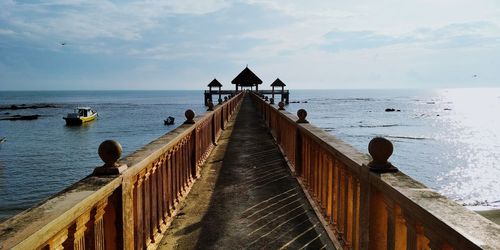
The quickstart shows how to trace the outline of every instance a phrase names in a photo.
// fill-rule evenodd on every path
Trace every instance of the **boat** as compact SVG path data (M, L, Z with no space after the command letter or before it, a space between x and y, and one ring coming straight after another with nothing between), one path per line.
M75 108L73 113L68 113L66 117L62 118L66 121L66 125L81 125L81 124L95 120L97 117L97 112L93 110L89 107L79 107Z
M174 124L175 118L171 116L168 116L170 117L166 117L168 118L164 120L164 125L170 125Z
M0 144L3 143L6 139L6 137L0 137Z

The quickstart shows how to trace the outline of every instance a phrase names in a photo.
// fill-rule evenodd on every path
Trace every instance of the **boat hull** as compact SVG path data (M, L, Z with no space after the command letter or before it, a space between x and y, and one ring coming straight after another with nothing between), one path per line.
M66 121L66 125L72 126L77 125L81 125L84 123L90 122L96 119L97 115L97 113L89 117L70 118L66 117L62 118Z

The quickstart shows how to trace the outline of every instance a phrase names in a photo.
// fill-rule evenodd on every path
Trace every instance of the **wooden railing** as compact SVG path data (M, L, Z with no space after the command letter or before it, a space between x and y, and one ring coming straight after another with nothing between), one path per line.
M200 117L194 119L194 114L191 110L186 111L186 123L117 162L121 153L121 146L113 141L104 141L99 148L99 154L106 164L96 169L94 173L38 205L0 224L0 249L66 249L151 249L156 247L178 210L180 201L187 195L194 181L199 175L202 165L210 153L216 140L241 101L244 93L239 93Z
M392 153L392 143L382 138L375 138L370 142L369 151L373 159L357 150L307 122L305 110L299 110L295 116L283 110L284 104L280 103L279 108L266 102L261 95L252 94L253 100L286 158L292 171L296 176L336 246L342 249L500 249L500 226L446 198L401 172L387 161Z

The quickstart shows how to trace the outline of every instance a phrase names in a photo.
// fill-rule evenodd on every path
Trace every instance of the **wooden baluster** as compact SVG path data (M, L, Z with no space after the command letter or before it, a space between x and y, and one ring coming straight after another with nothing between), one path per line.
M349 247L348 234L349 236L349 230L348 226L349 222L348 216L349 204L349 186L350 188L349 179L349 175L345 166L345 165L342 164L342 180L341 184L342 190L341 196L342 200L342 206L341 210L342 216L341 215L342 221L341 219L342 225L342 238L344 239L344 243Z
M151 166L147 166L146 172L144 176L144 198L143 196L144 206L143 214L144 222L144 236L146 249L151 243L151 233L150 235L151 229Z
M328 187L329 179L329 172L330 174L329 165L329 160L328 153L324 153L323 158L323 172L322 187L322 191L323 197L322 195L323 205L323 212L325 216L329 213L327 211L328 209L328 200L329 185Z
M401 208L398 204L394 204L394 208L395 228L395 234L394 238L395 242L394 247L396 249L406 249L407 243L407 233L406 222L403 216Z
M436 250L437 249L454 249L448 244L446 244L444 240L440 237L439 238L439 234L438 234L432 230L426 227L425 229L424 227L424 233L425 237L429 240L429 245L430 249Z
M360 170L359 181L360 181L359 186L359 223L358 221L359 228L359 235L358 239L359 245L359 249L369 249L370 245L369 239L370 235L370 213L371 205L370 201L371 187L369 179L370 179L370 173L367 167L363 166Z
M378 191L371 190L370 203L370 232L369 239L370 249L387 249L387 241L388 217L387 212L386 205L382 196Z
M387 219L387 249L392 250L396 249L395 248L396 234L396 219L394 205L392 200L388 199L384 199L384 204L386 205Z
M345 212L344 214L345 204L345 177L343 167L341 163L339 161L338 172L338 222L338 226L337 226L339 237L344 240L344 218Z
M63 229L49 240L48 243L48 248L51 250L62 250L64 249L63 245L64 243L68 238L68 229Z
M326 205L327 203L326 210L326 215L329 223L333 225L333 190L334 186L333 181L334 183L333 176L333 160L331 156L327 154L327 179L326 186L327 184L326 192L327 198Z
M352 224L353 222L352 231L352 248L355 249L360 249L359 243L360 235L360 229L359 231L360 225L360 184L359 179L355 178L353 178L353 205Z
M353 236L354 212L353 214L354 206L354 202L355 198L354 191L355 187L354 186L354 181L352 175L347 170L346 173L346 204L345 227L345 233L346 245L349 249L352 245Z
M173 150L172 160L173 174L173 185L174 205L174 210L179 202L179 192L178 185L179 181L178 166L178 160L177 162L178 155L178 151L177 153L178 148L176 145Z
M340 175L340 170L338 165L339 163L337 159L333 159L333 198L332 208L333 220L333 224L336 231L338 234L339 228L338 230L339 220L340 201L339 196L340 182L340 178L339 173Z
M417 249L422 250L426 250L430 249L430 243L429 239L425 236L424 232L424 228L422 224L421 223L417 223L416 227L417 239Z
M416 222L410 217L405 212L404 216L406 224L407 234L407 244L406 249L411 250L416 250L417 248L417 239Z
M158 216L158 231L161 232L165 232L166 228L166 219L168 208L167 190L166 179L166 170L167 166L166 162L167 156L165 155L167 154L163 155L160 163L159 172L159 178L157 183L158 187L157 186L158 192L158 207L159 205L158 213L157 218Z
M106 246L105 243L106 235L105 237L104 222L104 217L105 209L107 205L107 198L103 199L97 203L94 218L94 223L93 227L94 231L94 249L99 250L104 250Z
M135 231L134 235L135 249L142 249L144 246L144 219L143 215L144 205L143 199L144 195L144 176L145 172L144 170L139 173L135 184L134 193L134 201L135 199L134 212Z
M151 208L150 233L150 237L152 242L155 242L155 237L158 233L158 224L157 211L158 207L157 198L158 194L157 193L158 169L159 163L158 161L152 164L152 165L150 181L150 185L151 195L150 193L151 201Z
M175 189L174 185L175 181L174 177L173 150L171 149L168 154L167 169L168 180L169 206L169 216L172 216L175 206Z
M74 233L73 240L73 249L79 250L83 250L86 249L85 235L85 231L87 230L86 224L89 222L90 218L90 212L86 212L79 217L76 222L76 229Z

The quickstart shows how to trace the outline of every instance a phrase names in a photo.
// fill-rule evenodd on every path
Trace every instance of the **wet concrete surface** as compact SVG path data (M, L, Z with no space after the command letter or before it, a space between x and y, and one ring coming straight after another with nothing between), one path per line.
M197 180L182 206L181 210L172 223L171 227L159 245L159 249L335 249L332 244L297 182L291 175L281 154L264 123L259 117L248 94L244 99L236 119L227 127L203 169L201 178Z

